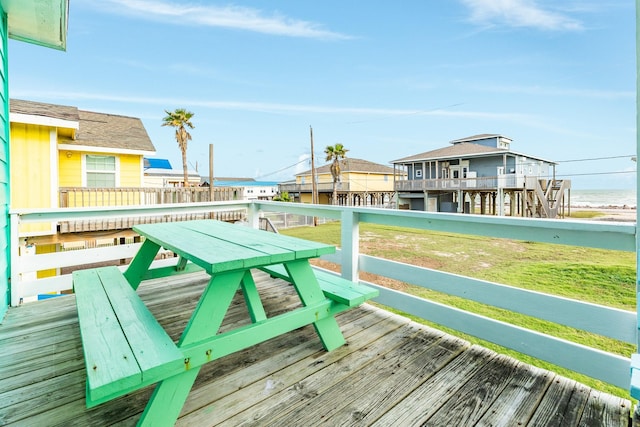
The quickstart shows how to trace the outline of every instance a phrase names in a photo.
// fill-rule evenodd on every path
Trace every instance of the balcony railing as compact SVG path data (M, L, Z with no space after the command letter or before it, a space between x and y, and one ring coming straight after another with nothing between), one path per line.
M485 190L501 188L508 189L535 189L538 177L525 176L512 174L500 175L502 176L488 177L467 178L445 179L426 179L404 180L396 181L395 186L396 191L428 191L455 190L459 189L464 190Z
M312 183L306 183L304 184L280 184L279 188L281 192L285 191L291 193L301 192L305 192L312 193ZM322 183L317 183L316 186L319 192L333 192L333 183L328 183L324 182ZM339 182L337 185L337 190L342 192L346 192L350 191L350 187L349 182Z
M130 206L137 205L145 205L143 206L182 203L191 203L215 201L225 201L238 200L242 198L242 188L236 187L213 187L210 191L210 187L168 187L158 188L136 187L101 188L75 187L59 187L59 204L60 208L79 207ZM213 193L213 200L210 198Z
M45 293L71 289L71 277L66 275L37 279L32 276L35 271L131 258L136 252L141 243L130 243L119 246L101 247L64 252L32 255L21 253L17 245L19 224L128 216L149 216L173 213L202 213L233 208L245 208L249 213L249 224L257 228L261 212L283 212L341 220L341 249L335 254L323 258L341 265L342 275L354 281L365 272L457 296L467 300L497 307L636 345L638 313L536 292L362 254L359 250L359 228L361 223L368 223L537 242L628 251L636 251L636 224L626 224L560 220L544 220L390 210L371 208L329 206L274 202L198 203L136 208L118 207L105 210L72 208L47 210L15 210L11 212L11 302L16 306L22 299ZM623 388L628 388L630 383L630 358L573 342L380 286L374 284L380 291L379 303L444 326L512 349ZM165 266L177 262L173 257L155 262Z

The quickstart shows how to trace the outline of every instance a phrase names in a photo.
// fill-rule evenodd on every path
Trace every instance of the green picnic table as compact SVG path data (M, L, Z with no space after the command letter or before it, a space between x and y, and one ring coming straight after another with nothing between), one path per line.
M378 290L312 268L308 259L335 252L336 247L213 220L192 221L138 225L134 228L145 240L124 274L116 267L105 267L74 272L73 277L87 376L87 407L91 407L151 384L158 383L137 425L174 425L202 365L222 357L312 323L325 349L331 351L345 342L334 315L378 295ZM202 269L210 275L210 279L178 342L174 343L137 295L136 290L143 280L188 272ZM267 317L252 275L251 269L260 269L289 282L295 287L302 303L300 307L280 315ZM251 320L250 324L219 334L219 328L238 288L242 290ZM161 247L178 255L177 265L168 267L150 268Z

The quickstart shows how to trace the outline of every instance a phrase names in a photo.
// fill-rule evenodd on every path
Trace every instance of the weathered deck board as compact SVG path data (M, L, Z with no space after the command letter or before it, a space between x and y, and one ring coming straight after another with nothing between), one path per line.
M325 352L313 328L305 327L211 363L203 367L184 407L178 425L264 426L317 425L427 425L620 426L629 424L630 402L595 390L547 371L522 363L372 306L366 306L340 314L338 319L348 344L332 352ZM0 329L0 425L84 426L89 425L135 425L153 389L149 387L89 410L85 408L85 373L73 296L67 296L10 309ZM205 274L192 274L144 283L139 290L141 297L172 338L177 340L208 279ZM256 280L267 314L275 315L300 304L292 286L256 272ZM225 317L224 330L249 322L243 299L239 294Z

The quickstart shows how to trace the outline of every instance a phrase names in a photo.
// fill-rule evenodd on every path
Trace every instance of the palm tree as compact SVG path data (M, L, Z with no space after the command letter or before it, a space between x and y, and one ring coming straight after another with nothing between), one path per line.
M194 125L190 121L194 114L192 112L179 108L172 112L165 110L167 116L163 118L162 126L170 126L176 128L175 137L181 151L184 177L184 187L188 186L187 150L187 142L192 139L192 138L186 127L193 129Z
M343 144L338 143L333 146L327 146L324 151L326 155L326 161L332 161L330 168L331 173L333 178L333 189L332 204L337 205L337 184L340 180L340 173L341 173L339 160L346 158L346 154L349 150L344 148Z

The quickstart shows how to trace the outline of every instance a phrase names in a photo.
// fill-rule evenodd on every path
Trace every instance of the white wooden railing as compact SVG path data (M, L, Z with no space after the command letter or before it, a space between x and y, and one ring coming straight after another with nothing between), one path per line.
M416 285L601 335L636 345L637 335L637 313L540 293L361 254L359 250L359 224L367 223L550 243L627 251L636 251L636 224L517 218L391 210L372 208L331 206L259 201L255 202L196 203L172 205L168 207L118 207L105 211L69 208L43 211L15 210L10 213L12 250L11 271L12 305L18 304L27 297L71 288L69 275L39 279L21 280L34 271L128 258L136 253L139 243L58 253L24 256L18 248L20 224L129 215L141 216L180 212L188 213L247 208L249 225L258 228L262 212L281 212L320 217L341 221L341 245L336 254L322 258L341 265L342 275L352 280L358 280L362 271ZM623 388L629 387L630 358L610 353L421 298L373 284L380 290L379 303L445 326L518 351ZM166 264L176 261L169 259L156 262Z
M404 179L395 181L395 191L436 191L457 189L470 191L479 190L486 190L502 188L509 189L534 189L538 184L539 177L511 174L506 174L498 176L487 177L432 179Z

